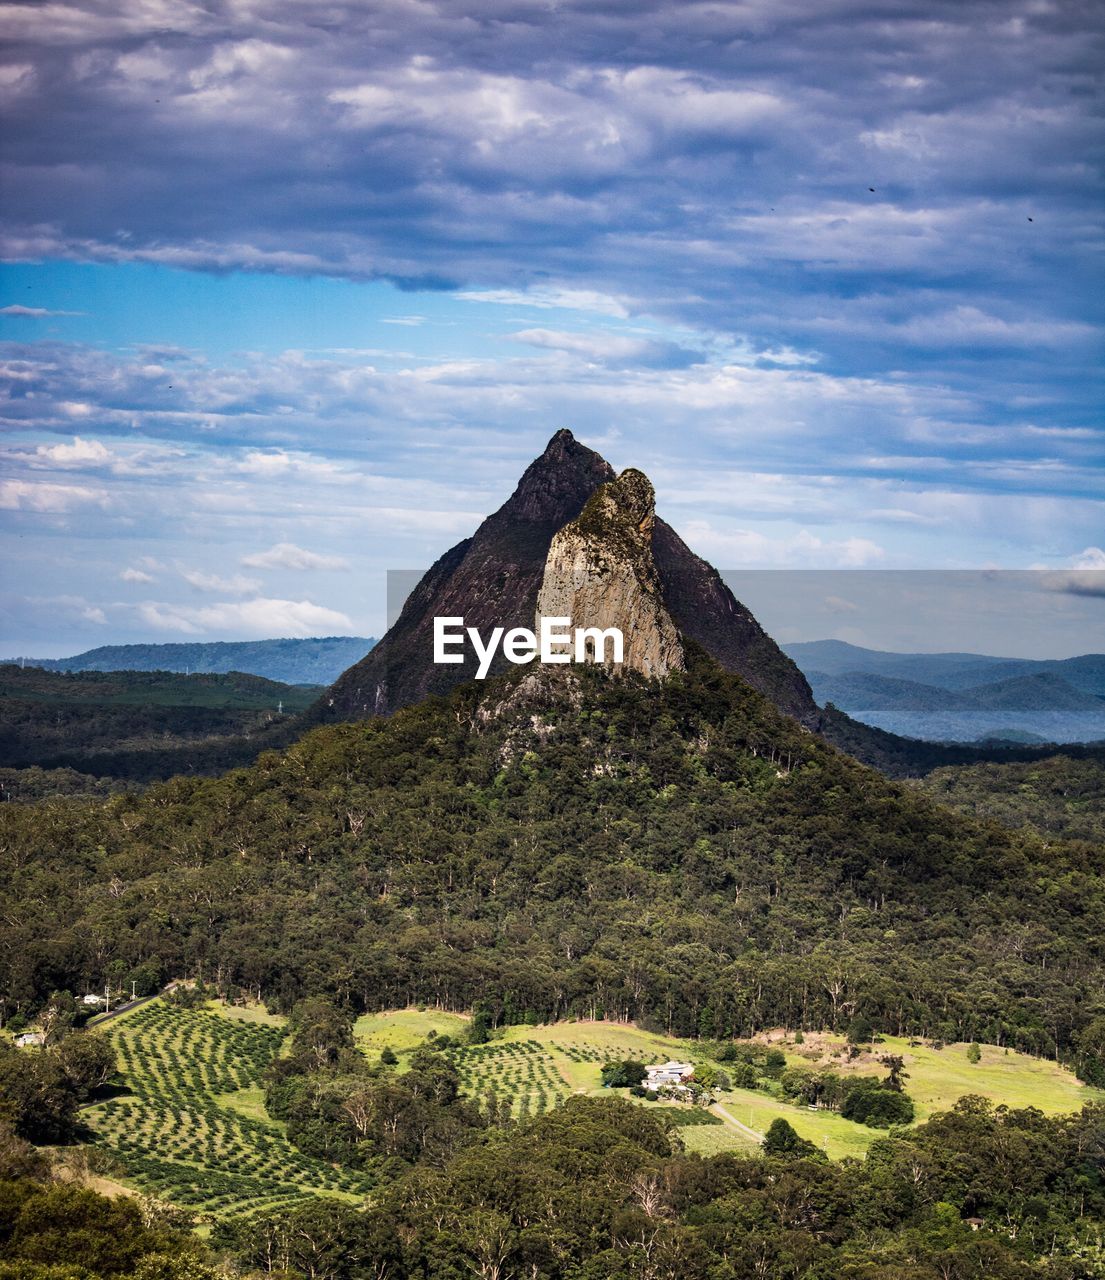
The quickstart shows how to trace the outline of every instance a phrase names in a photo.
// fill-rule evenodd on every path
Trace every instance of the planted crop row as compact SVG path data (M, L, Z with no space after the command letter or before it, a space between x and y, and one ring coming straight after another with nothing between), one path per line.
M282 1034L276 1027L235 1022L205 1011L177 1010L156 1002L113 1025L109 1033L117 1052L122 1080L130 1093L91 1107L89 1115L99 1142L121 1158L131 1178L145 1191L213 1216L235 1216L285 1206L316 1194L361 1196L371 1184L363 1175L306 1156L289 1143L279 1127L219 1105L218 1095L257 1086L280 1045Z

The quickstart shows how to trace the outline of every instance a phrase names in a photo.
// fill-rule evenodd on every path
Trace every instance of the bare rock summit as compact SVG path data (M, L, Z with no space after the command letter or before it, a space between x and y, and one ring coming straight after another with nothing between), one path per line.
M674 621L663 603L663 591L652 549L656 495L646 475L629 468L594 492L578 517L559 530L552 539L537 600L535 630L543 617L567 617L572 626L621 629L624 642L621 670L633 670L654 679L685 668L683 647Z

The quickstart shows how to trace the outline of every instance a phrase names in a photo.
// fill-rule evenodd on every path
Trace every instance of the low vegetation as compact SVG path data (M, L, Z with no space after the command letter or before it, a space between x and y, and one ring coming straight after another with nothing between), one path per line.
M370 1186L358 1173L341 1171L296 1149L274 1121L242 1113L234 1095L257 1088L284 1038L283 1029L221 1016L208 1011L175 1008L157 1001L119 1019L105 1033L117 1055L122 1092L85 1110L84 1118L98 1144L118 1160L129 1181L144 1192L205 1215L240 1215L286 1208L318 1193L359 1199Z

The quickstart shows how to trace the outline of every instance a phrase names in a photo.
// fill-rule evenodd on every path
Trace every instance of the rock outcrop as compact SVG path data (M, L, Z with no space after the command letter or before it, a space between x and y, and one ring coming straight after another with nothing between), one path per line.
M652 484L640 471L629 469L594 492L578 518L564 526L552 539L537 600L535 630L539 630L542 617L568 617L570 627L620 628L624 640L620 670L633 670L654 679L685 668L683 647L676 627L664 604L662 588L653 555L655 500ZM611 654L605 651L604 658L609 666Z
M388 713L475 677L475 659L454 665L435 665L432 660L432 629L434 616L459 616L485 633L496 627L532 627L554 535L578 518L595 492L615 479L615 472L600 455L576 441L569 430L555 433L542 455L528 467L511 498L472 535L449 550L428 571L411 594L395 624L367 656L344 673L307 716L307 724L347 720ZM724 667L746 679L785 712L816 728L822 717L804 677L727 588L715 570L690 551L670 526L650 512L624 550L637 556L650 539L653 567L665 611L680 635L701 645ZM655 656L673 653L669 640L655 636ZM508 667L501 657L491 669L494 674ZM622 527L616 521L605 533Z

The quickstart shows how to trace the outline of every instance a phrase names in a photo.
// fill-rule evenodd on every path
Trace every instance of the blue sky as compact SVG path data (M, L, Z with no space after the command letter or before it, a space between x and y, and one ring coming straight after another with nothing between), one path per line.
M1051 652L1101 648L1105 599L1084 588L1105 567L1102 447L1102 14L1096 5L1041 0L746 0L740 3L489 3L134 0L117 3L4 5L0 322L5 377L0 508L6 543L2 649L49 656L116 641L380 632L386 569L426 565L499 503L554 430L567 425L617 466L640 465L657 485L660 509L697 551L723 568L1045 568L1077 577L1077 626L1066 616ZM915 648L940 647L941 630L919 618Z

